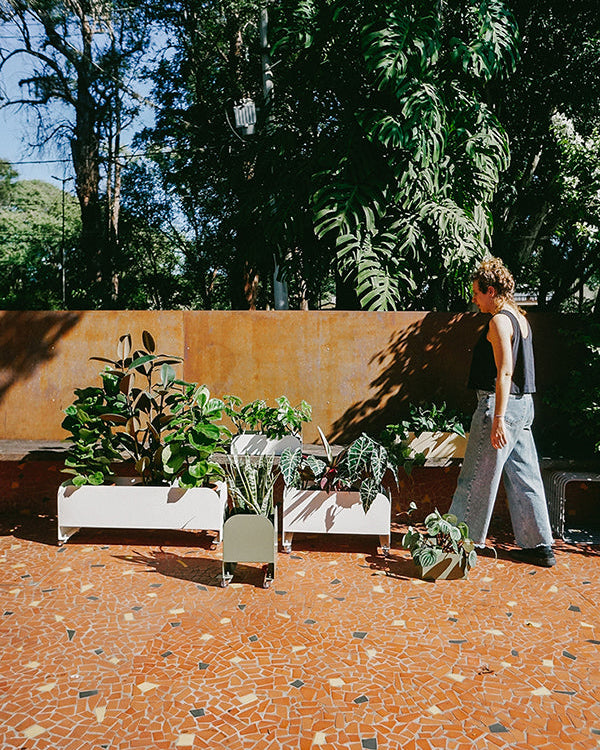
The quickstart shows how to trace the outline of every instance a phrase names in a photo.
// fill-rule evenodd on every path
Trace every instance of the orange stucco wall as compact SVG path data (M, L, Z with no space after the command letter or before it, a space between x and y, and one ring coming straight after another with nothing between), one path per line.
M270 400L285 393L294 404L305 398L313 407L313 424L305 429L305 440L314 441L318 424L332 439L342 442L367 429L375 430L397 419L409 401L436 400L469 409L474 401L465 385L471 350L484 315L417 312L386 313L331 311L88 311L82 312L0 311L0 439L63 439L62 411L72 401L74 388L99 383L98 373L102 364L88 360L92 356L115 356L118 336L131 332L137 345L145 328L155 336L159 352L185 357L180 376L189 381L206 383L214 395L237 394L245 401L260 397ZM562 340L557 333L567 318L533 313L530 317L535 336L540 391L562 378L569 365L561 354Z

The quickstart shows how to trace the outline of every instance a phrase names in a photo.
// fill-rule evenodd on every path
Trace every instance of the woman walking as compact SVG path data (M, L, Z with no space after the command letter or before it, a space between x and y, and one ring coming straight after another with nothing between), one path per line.
M552 550L552 535L537 454L531 430L534 414L532 394L536 391L531 327L514 300L514 278L498 258L490 258L482 263L473 276L473 301L481 312L492 315L474 348L468 386L476 390L478 403L473 417L464 462L449 512L468 525L471 537L477 546L484 546L501 477L503 477L516 544L521 548L510 553L514 559L549 568L556 563Z

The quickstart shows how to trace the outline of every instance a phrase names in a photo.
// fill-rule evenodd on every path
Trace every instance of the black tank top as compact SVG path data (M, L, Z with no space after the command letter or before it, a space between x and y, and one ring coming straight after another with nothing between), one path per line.
M513 329L512 346L513 371L511 385L511 394L535 393L535 372L531 329L527 321L529 332L527 338L523 338L517 317L509 310L501 310L498 314L507 315L511 321ZM489 330L489 321L473 349L473 355L468 383L469 388L491 391L495 391L497 373L492 346L487 337Z

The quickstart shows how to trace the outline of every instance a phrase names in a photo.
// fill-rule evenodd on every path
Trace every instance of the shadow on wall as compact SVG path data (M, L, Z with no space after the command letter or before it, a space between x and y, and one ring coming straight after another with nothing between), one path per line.
M0 400L2 400L11 386L23 377L27 377L41 365L51 360L55 355L55 345L66 333L76 325L80 318L79 312L46 311L5 311L0 314Z
M352 440L364 432L376 436L387 424L391 424L407 415L409 403L432 402L439 403L444 401L451 407L470 412L474 406L473 396L466 386L473 347L486 318L478 314L428 313L419 321L393 335L386 347L371 358L370 365L379 369L379 374L369 385L371 396L354 404L332 425L332 440L344 443Z

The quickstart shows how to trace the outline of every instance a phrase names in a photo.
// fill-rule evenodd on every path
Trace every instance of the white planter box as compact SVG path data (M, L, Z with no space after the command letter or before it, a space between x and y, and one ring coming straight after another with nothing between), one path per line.
M77 488L73 486L60 486L58 493L58 544L66 542L78 529L86 527L102 528L192 530L214 530L218 532L218 541L222 538L223 520L227 497L227 488L225 482L217 482L214 488L194 488L186 490L172 486L161 487L136 485L132 480L130 484L120 485L84 486Z
M289 435L279 439L268 439L263 433L242 433L233 437L231 441L231 455L280 455L288 446L292 450L302 447L301 439L295 436Z
M384 494L378 493L366 514L364 511L359 492L330 492L314 490L285 489L283 497L283 519L282 542L284 551L291 552L293 533L360 534L371 534L380 536L380 544L385 555L389 550L390 542L391 502Z
M441 432L423 432L417 438L413 433L409 433L409 446L415 453L423 453L428 460L437 460L453 458L464 458L465 450L468 436L464 437L452 432Z

